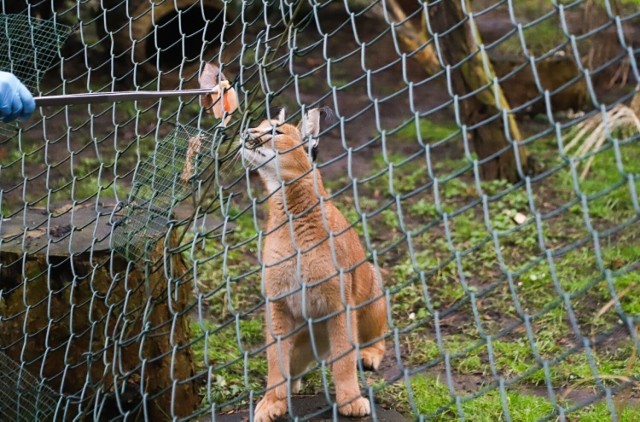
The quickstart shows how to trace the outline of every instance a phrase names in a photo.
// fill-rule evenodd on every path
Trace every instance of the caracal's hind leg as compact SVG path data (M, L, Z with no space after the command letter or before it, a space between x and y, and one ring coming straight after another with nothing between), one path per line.
M268 372L267 381L267 391L256 407L254 421L259 422L272 422L287 413L287 385L284 371L289 371L292 342L293 338L289 337L278 342L274 339L280 336L287 336L293 329L292 319L287 310L283 301L267 303L266 334Z
M387 317L387 304L382 288L382 281L371 262L363 266L363 270L355 276L368 277L372 281L364 280L359 280L362 286L369 286L370 290L365 301L374 300L372 303L358 310L358 328L360 344L370 344L360 350L360 355L364 369L377 370L379 367L385 353L386 346L384 337L388 330Z

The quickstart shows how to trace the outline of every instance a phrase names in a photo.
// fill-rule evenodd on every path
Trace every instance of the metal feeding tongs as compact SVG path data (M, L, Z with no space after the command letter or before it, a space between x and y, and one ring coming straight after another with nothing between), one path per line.
M124 101L131 101L183 96L201 96L201 104L208 114L214 114L216 118L226 117L222 125L226 125L230 118L230 114L234 112L239 106L237 94L227 78L226 78L216 65L206 63L199 78L200 89L144 91L99 92L87 93L44 96L34 97L37 107L105 103Z
M209 88L179 90L149 91L130 91L108 92L98 92L74 94L43 96L35 97L35 102L38 107L104 103L124 101L130 101L154 99L170 97L187 96L208 95L219 94L220 87L224 90L229 89L229 82L223 80L220 84Z
M232 113L238 106L237 96L229 81L215 64L206 63L199 78L200 89L143 91L98 92L88 93L57 95L34 97L36 106L56 106L104 103L123 101L132 101L184 96L202 96L203 104L208 113L216 114L217 119L221 117L223 112Z

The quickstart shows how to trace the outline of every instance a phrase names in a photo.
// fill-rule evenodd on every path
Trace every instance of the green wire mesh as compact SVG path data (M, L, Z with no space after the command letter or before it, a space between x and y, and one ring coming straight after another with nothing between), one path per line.
M2 35L2 42L0 42L0 70L14 73L30 90L36 90L39 82L43 76L50 68L54 60L60 57L60 49L71 33L73 28L52 20L35 19L25 14L2 14L0 18L0 31Z
M214 136L200 129L179 125L167 135L156 143L155 149L148 159L139 163L134 174L131 191L125 203L120 205L124 208L124 217L117 222L111 239L114 249L128 260L135 261L143 260L148 257L148 253L167 232L174 208L181 202L190 197L198 187L196 181L207 179L206 172L212 172L215 151Z
M39 379L35 377L5 354L0 352L0 414L5 420L20 421L28 421L51 420L57 408L57 394Z
M51 19L47 20L34 18L25 14L1 14L0 19L0 66L0 71L12 72L31 92L38 92L39 82L43 76L51 67L55 60L60 58L60 49L72 32L72 28ZM0 126L0 137L8 137L14 135L17 130L9 128L7 124Z
M357 232L368 256L383 276L390 328L383 367L377 372L357 372L360 386L381 420L385 410L408 420L638 420L640 301L638 297L640 218L640 136L631 110L640 110L638 33L640 10L632 1L526 1L499 0L268 2L193 0L163 1L3 1L3 10L13 12L28 4L20 19L24 42L7 45L27 47L49 35L55 69L40 50L23 48L24 61L7 63L34 89L44 93L195 88L202 63L215 62L237 90L241 105L224 129L192 98L47 108L0 142L0 364L8 364L0 390L0 409L8 415L29 403L27 414L61 419L220 420L251 418L266 386L264 295L262 254L268 198L258 179L235 154L240 133L284 105L293 124L311 107L326 106L335 111L336 122L323 122L317 164L330 197ZM288 397L298 420L337 419L330 362L320 361L305 373L302 393L317 401L305 407L298 395ZM493 160L515 159L519 177L513 182L483 178L483 167ZM483 87L461 89L455 75L477 62L492 76ZM473 99L495 100L499 84L511 105L474 121ZM486 155L474 144L477 134L497 127L506 144ZM461 28L468 28L469 50L456 57L446 40ZM463 18L450 24L432 16L450 5L459 5ZM45 21L78 29L60 50L67 28L47 32ZM49 388L59 394L24 401L15 392L30 397ZM439 62L429 72L422 61L430 50ZM520 124L520 139L508 124L511 117ZM526 150L533 164L519 160L518 151ZM8 16L1 16L4 34L9 34Z

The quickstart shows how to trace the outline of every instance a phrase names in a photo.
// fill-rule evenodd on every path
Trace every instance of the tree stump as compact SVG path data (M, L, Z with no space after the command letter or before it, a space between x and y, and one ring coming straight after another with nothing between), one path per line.
M193 379L194 369L189 342L189 328L185 308L189 300L190 286L186 279L188 272L180 255L170 253L173 236L159 240L151 254L153 263L137 266L114 253L110 241L114 222L113 207L89 205L72 207L68 206L50 213L44 209L30 209L9 219L0 220L0 351L26 369L42 383L61 393L53 418L67 420L79 414L93 418L108 419L126 412L134 419L165 420L192 414L200 401Z

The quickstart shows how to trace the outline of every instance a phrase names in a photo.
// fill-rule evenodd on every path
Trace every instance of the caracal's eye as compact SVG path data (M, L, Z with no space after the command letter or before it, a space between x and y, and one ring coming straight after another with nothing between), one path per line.
M283 135L284 133L276 127L272 127L268 129L263 133L266 135L270 135L274 136Z

